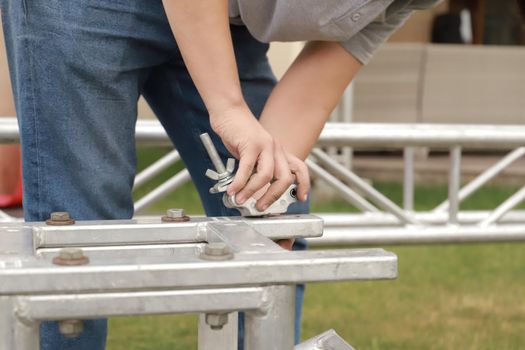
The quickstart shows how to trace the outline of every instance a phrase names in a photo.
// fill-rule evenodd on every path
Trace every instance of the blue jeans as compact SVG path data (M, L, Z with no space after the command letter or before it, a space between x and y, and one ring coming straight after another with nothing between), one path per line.
M43 221L54 211L69 211L74 219L82 220L131 218L133 214L132 186L136 169L135 130L138 97L144 95L180 153L196 184L207 215L214 216L238 215L237 211L224 208L219 195L208 194L212 181L203 175L212 166L199 139L200 133L209 132L224 160L230 155L211 129L207 112L184 64L170 29L160 0L0 0L11 75L20 129L23 159L24 199L25 219L29 221ZM232 26L233 41L244 97L255 115L259 115L275 83L266 55L268 45L256 41L243 26ZM77 339L67 339L58 333L56 322L43 322L41 326L41 350L93 350L104 349L107 330L106 319L87 321L84 332ZM303 288L298 287L296 338L298 340ZM308 205L300 204L290 210L296 213L308 212ZM304 241L295 245L296 249L305 249Z

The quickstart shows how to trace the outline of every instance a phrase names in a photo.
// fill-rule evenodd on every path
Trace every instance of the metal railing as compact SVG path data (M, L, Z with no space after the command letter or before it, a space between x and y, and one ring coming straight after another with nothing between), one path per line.
M525 178L522 187L518 191L492 210L471 212L460 210L460 204L517 160L525 156L525 126L519 125L500 126L484 125L406 124L364 124L328 123L321 134L318 142L307 163L312 175L336 189L343 198L362 212L360 213L334 214L319 214L324 218L326 227L324 237L309 240L313 245L332 244L408 244L419 243L517 241L525 240L525 212L513 209L525 199ZM404 155L403 207L397 205L355 173L332 158L324 149L331 146L348 146L359 149L387 149L402 150ZM415 151L417 147L446 150L450 153L448 199L429 212L414 212ZM470 182L461 187L461 159L463 149L508 150L508 154L495 164L489 167ZM184 169L137 201L134 207L138 213L190 180L189 172ZM137 143L144 145L169 145L169 139L158 121L140 120L137 125ZM135 189L181 159L175 149L136 176ZM13 118L0 120L0 142L17 142L16 122Z

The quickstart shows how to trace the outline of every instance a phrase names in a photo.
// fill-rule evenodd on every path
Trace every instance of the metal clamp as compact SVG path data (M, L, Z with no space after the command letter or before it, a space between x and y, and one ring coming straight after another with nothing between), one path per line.
M281 196L278 200L277 200L264 211L260 211L256 209L256 199L251 197L242 204L238 204L235 199L235 195L223 194L223 204L228 208L237 209L242 216L261 216L275 214L281 214L286 212L289 206L297 201L297 186L293 183ZM207 152L216 169L217 170L207 169L206 176L218 182L210 188L209 193L215 193L226 192L227 187L233 180L235 175L233 172L235 168L235 159L229 158L225 167L209 135L210 134L204 133L200 137Z

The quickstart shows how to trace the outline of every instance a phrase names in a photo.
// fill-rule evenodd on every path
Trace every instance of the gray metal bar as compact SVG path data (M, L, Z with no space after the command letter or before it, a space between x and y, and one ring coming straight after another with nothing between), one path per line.
M354 173L339 164L319 149L313 149L312 154L325 166L368 195L372 201L385 210L391 213L397 217L403 222L410 224L417 224L417 221L407 212L402 209L385 196L370 185Z
M294 326L295 304L295 285L283 285L281 286L273 286L267 287L268 297L266 306L262 311L247 312L245 316L245 341L244 345L247 350L268 350L268 343L272 344L271 348L281 350L293 350L294 346Z
M343 339L332 329L331 329L323 333L307 340L300 344L295 346L294 350L353 350L355 349L351 346Z
M456 146L450 149L450 158L449 181L448 195L449 205L449 224L458 224L459 200L458 196L461 182L461 147Z
M206 314L199 314L198 337L198 350L233 350L237 349L238 339L238 312L230 312L227 316L229 321L219 329L213 329L205 322Z
M71 226L50 226L40 223L14 223L4 224L10 231L0 234L0 243L3 235L8 235L4 241L5 245L0 246L0 253L5 249L22 249L33 239L35 249L41 248L75 246L98 246L121 245L184 243L205 242L207 238L206 225L212 222L220 222L232 224L246 223L254 228L261 234L271 239L279 239L299 237L320 236L323 231L323 223L320 218L312 215L302 214L300 215L282 215L277 217L257 218L229 217L216 217L212 218L200 217L191 217L188 222L161 223L159 218L150 217L136 220L80 221ZM12 245L18 241L16 247Z
M495 223L516 206L525 200L525 185L522 188L510 197L504 202L494 210L492 214L480 223L481 226L486 226L491 225Z
M169 167L177 162L181 159L179 152L176 150L172 150L158 160L153 163L141 172L136 175L134 183L133 190L135 190L154 177Z
M449 124L419 124L357 123L327 123L324 128L319 138L318 145L332 145L379 148L383 147L392 148L402 148L407 146L440 147L447 148L451 145L458 145L466 148L495 149L505 149L521 147L525 146L525 125L519 125L475 125ZM159 122L155 120L148 120L138 119L136 131L137 141L143 144L169 144L169 140L164 130ZM18 142L18 126L15 118L1 118L0 123L0 143L11 143Z
M467 198L480 188L491 180L495 177L510 165L514 162L520 158L525 155L525 147L521 147L514 150L507 155L495 164L479 175L474 179L462 188L459 192L459 201L461 202ZM449 207L449 202L450 201L446 200L434 209L434 212L446 211Z
M175 175L162 184L157 187L141 198L135 203L134 207L135 213L145 209L156 201L166 196L173 191L184 184L191 180L191 178L188 169L183 169Z
M344 213L339 214L329 213L317 213L316 215L323 219L325 230L333 227L353 229L360 227L364 228L369 227L401 227L399 220L389 213L380 212L378 213L368 213L364 214L358 213ZM435 213L431 212L415 212L414 215L418 221L426 225L446 225L448 221L448 212ZM491 213L491 211L463 211L458 214L459 223L466 225L478 224L482 220L487 218ZM506 214L499 222L502 224L525 225L525 210L513 210Z
M412 211L414 210L414 200L415 172L414 167L415 149L412 147L405 147L404 150L404 166L403 197L403 207L405 210Z
M130 289L131 290L204 287L208 288L244 285L248 286L270 284L348 280L392 279L397 277L397 256L381 249L361 249L359 250L337 250L320 252L312 251L277 252L254 254L235 254L231 260L223 261L207 261L199 258L200 252L196 250L194 259L187 257L156 258L150 257L125 260L112 259L112 265L108 266L107 262L94 259L86 266L56 266L46 261L29 259L20 261L17 265L0 267L0 294L53 293L67 293L81 290L98 292ZM30 276L31 283L26 283Z
M264 304L265 292L263 287L190 290L146 291L131 292L127 291L112 293L89 293L24 296L16 297L15 309L17 314L21 316L25 322L40 320L88 319L103 317L134 315L153 315L183 313L222 312L227 312L235 310L253 310L261 308Z
M20 319L15 311L14 302L14 298L10 297L0 296L0 349L11 350L39 350L39 323L34 321L24 321Z
M371 204L365 199L336 178L328 172L309 159L307 159L305 163L313 174L317 176L325 181L331 186L335 188L343 198L356 207L356 208L366 212L378 212L378 209Z
M449 225L433 227L434 226L422 227L409 226L405 227L390 227L386 229L383 227L371 227L367 228L359 227L352 228L344 227L328 227L325 232L322 238L315 238L307 239L310 246L355 245L388 245L435 244L454 243L452 244L473 243L512 242L525 241L525 225L495 225L483 227L479 226L464 226Z

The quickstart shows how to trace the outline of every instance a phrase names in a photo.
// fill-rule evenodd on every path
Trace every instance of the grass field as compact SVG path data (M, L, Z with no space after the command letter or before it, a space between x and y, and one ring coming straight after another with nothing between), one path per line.
M312 284L307 286L303 323L303 340L330 328L334 328L357 349L404 349L485 349L512 350L525 349L525 244L485 244L481 245L462 245L386 247L399 256L399 279L392 281ZM148 349L161 350L196 349L196 318L191 315L110 319L109 350L131 350ZM481 209L492 208L512 193L517 188L505 187L490 187L480 192L464 203L464 209ZM188 185L151 209L158 212L168 207L185 207L189 213L201 213L202 209L192 186ZM431 187L418 186L416 193L416 208L420 210L432 208L447 196L445 186ZM348 211L353 209L341 200L328 203L313 203L313 211L320 212ZM396 202L401 202L401 185L393 183L374 183L376 187ZM161 154L159 150L139 150L139 168Z

